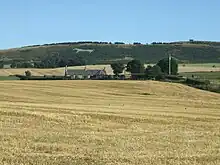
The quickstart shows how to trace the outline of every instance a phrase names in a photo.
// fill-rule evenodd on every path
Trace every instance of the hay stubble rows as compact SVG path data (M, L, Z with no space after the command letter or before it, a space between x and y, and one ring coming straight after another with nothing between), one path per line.
M149 81L88 81L8 81L0 82L0 162L7 164L82 164L199 164L220 164L220 95L195 89L178 84L173 84Z

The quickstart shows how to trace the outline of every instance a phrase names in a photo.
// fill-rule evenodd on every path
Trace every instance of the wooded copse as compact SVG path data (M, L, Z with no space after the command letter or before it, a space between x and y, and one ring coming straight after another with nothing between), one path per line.
M167 58L166 58L159 60L157 64L153 66L149 65L145 68L143 63L139 60L135 59L131 61L128 62L126 66L118 62L111 64L112 70L113 68L113 73L117 76L125 70L126 71L131 73L132 79L144 79L142 78L149 79L162 79L162 77L169 74L169 66L170 64L171 74L172 75L177 75L178 73L178 62L173 58L172 57L169 65L169 59Z
M220 86L219 84L211 83L208 79L206 80L197 79L188 77L183 78L183 77L178 75L178 63L175 58L171 58L170 64L169 63L169 58L165 58L160 60L157 64L153 66L149 65L145 68L143 62L142 64L140 60L134 60L130 61L127 65L123 67L126 71L131 73L131 79L136 80L156 80L163 81L176 82L188 85L196 88L213 92L220 93ZM121 69L121 65L122 64L116 63L111 65L114 72L114 73ZM171 70L171 74L169 74L169 64ZM120 68L117 68L117 66L120 67ZM117 78L118 74L116 74Z

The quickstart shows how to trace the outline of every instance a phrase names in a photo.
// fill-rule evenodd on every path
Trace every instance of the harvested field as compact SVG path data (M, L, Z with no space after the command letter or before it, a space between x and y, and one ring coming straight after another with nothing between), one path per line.
M147 164L158 165L170 164L175 165L179 164L208 165L216 165L220 164L220 94L213 93L199 90L178 84L173 84L149 81L54 81L18 81L0 81L0 163L7 165L11 164L40 165L44 164L51 165L63 164L67 165L104 164L143 165Z

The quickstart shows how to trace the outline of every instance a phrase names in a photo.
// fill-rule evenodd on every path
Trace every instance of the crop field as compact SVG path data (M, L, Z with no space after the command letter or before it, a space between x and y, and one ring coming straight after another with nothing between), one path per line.
M7 76L17 74L25 74L23 73L27 70L29 70L33 73L31 74L36 76L51 75L64 75L64 68L46 69L27 68L23 69L20 68L16 69L0 69L0 76ZM220 64L218 63L208 63L206 64L187 64L184 66L180 64L179 67L179 71L180 73L187 72L202 72L219 71L220 73ZM89 69L105 69L108 75L109 74L113 74L113 72L110 65L89 65L85 68ZM86 66L73 66L75 67L70 67L68 68L75 69L84 69L85 67ZM215 65L215 68L213 68L213 65ZM148 64L144 65L147 66L147 65ZM149 65L154 65L152 64L151 64Z
M160 82L148 81L93 81L89 80L77 81L18 81L0 81L0 162L5 165L18 165L22 164L29 165L59 165L63 164L68 165L83 165L90 164L98 165L105 164L140 165L153 164L162 165L166 164L179 165L216 165L220 164L220 94L213 93L196 89L178 84L172 84Z

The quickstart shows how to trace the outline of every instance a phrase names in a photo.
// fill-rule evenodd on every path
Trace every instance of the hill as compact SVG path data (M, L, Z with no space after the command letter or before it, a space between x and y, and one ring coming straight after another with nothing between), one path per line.
M67 164L65 165L82 164L124 164L129 165L140 164L192 164L196 165L203 164L220 164L219 149L220 143L219 139L220 133L220 95L213 93L199 90L178 84L173 84L150 81L88 81L84 81L0 81L0 118L1 126L0 137L1 141L0 154L0 161L4 164L31 164L35 165L46 164L50 165Z
M186 63L220 63L220 42L191 41L189 42L183 42L161 43L144 44L138 43L130 44L126 44L118 42L114 43L102 42L79 42L59 43L40 45L26 46L26 47L10 49L6 50L0 50L0 63L9 64L19 67L25 67L25 68L33 66L41 68L56 67L61 67L67 64L73 66L78 65L103 64L107 64L111 63L115 61L121 61L125 63L129 61L134 58L140 60L144 63L154 63L167 56L168 53L172 54L175 57L181 62Z

